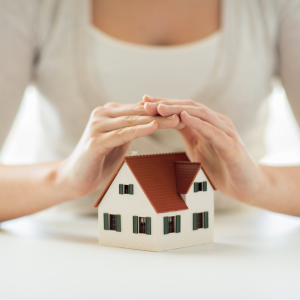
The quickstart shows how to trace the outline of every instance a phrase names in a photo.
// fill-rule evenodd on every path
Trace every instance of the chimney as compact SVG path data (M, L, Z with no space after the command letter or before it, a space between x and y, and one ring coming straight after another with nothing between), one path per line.
M138 155L138 151L131 151L131 156L135 156Z

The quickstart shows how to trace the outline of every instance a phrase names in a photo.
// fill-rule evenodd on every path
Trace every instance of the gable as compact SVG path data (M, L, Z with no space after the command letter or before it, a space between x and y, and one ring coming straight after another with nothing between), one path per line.
M94 205L94 207L98 207L98 206L112 183L119 171L123 165L125 161L124 158L123 159L115 171L107 184L101 193L99 197Z
M134 176L125 161L125 163L122 166L112 182L109 188L102 199L99 207L99 211L104 212L108 212L111 214L116 214L127 215L125 214L144 216L155 216L156 213ZM133 184L133 194L120 194L119 189L120 184L126 185Z
M194 188L193 186L189 189L188 194L201 193L199 194L205 193L205 194L210 191L214 191L214 189L207 177L203 169L201 168L197 174L193 181L193 183L195 182L200 183L207 182L207 189L206 191L202 190L203 191L194 192ZM203 184L202 187L203 189Z

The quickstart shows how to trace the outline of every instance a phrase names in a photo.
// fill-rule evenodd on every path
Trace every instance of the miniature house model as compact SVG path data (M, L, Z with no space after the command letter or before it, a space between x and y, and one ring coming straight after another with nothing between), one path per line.
M190 162L185 153L169 153L165 154L125 156L101 194L94 207L98 207L99 223L99 243L102 245L153 251L161 251L209 243L213 242L214 206L214 187L205 172L200 163Z

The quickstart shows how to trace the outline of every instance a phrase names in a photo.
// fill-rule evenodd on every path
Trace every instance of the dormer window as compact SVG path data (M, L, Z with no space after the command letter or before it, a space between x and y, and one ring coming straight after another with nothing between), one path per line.
M205 191L203 192L207 191L207 181L202 181L204 182L194 182L194 192L203 191Z
M121 195L126 194L133 195L133 184L129 184L127 185L123 184L119 184L119 194L123 194Z

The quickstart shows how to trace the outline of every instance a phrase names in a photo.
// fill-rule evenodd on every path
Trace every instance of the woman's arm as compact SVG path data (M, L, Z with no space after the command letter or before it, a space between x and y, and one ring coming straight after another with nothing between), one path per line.
M20 1L5 1L1 0L0 3L0 149L1 149L12 125L20 105L25 90L31 79L35 57L35 41L32 29L30 16L33 9L31 3L27 3Z
M156 115L167 116L176 114L180 116L181 122L177 128L183 139L186 145L188 154L191 160L200 162L218 190L227 196L246 203L264 208L273 211L293 215L300 216L300 167L272 167L259 165L253 160L239 137L237 132L233 124L229 118L213 111L205 106L190 100L165 99L145 96L144 101L145 110L152 115Z
M67 159L49 163L30 166L0 166L0 221L4 221L33 213L47 208L59 203L87 195L98 189L119 164L129 145L131 140L154 133L157 129L174 128L179 124L179 117L175 115L168 118L147 116L142 105L122 105L110 103L103 107L99 107L93 111L84 133L76 148Z

